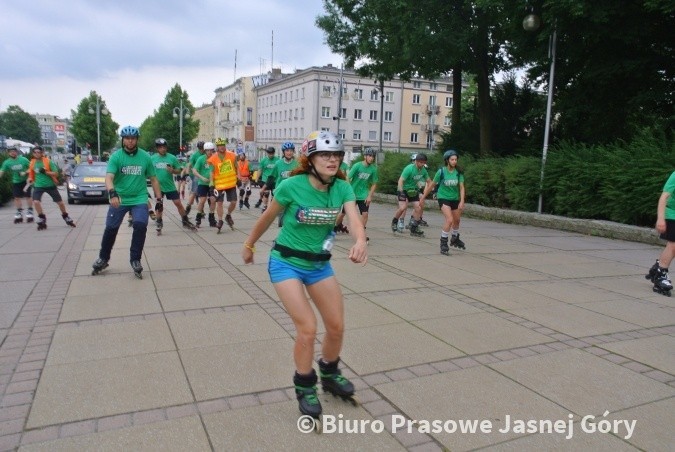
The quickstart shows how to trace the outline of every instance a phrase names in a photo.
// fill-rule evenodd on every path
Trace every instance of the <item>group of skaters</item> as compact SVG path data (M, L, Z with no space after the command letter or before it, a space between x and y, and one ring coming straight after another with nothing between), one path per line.
M66 224L71 227L76 227L75 223L69 215L58 189L60 170L59 166L45 155L42 147L37 145L31 149L32 159L24 157L18 146L10 146L7 150L9 155L0 168L0 178L6 173L11 174L12 193L15 206L17 210L14 217L15 224L24 222L32 223L34 219L34 210L38 217L36 222L38 232L47 229L47 219L42 207L42 200L43 194L47 193L57 205ZM23 209L24 199L26 203L25 215Z

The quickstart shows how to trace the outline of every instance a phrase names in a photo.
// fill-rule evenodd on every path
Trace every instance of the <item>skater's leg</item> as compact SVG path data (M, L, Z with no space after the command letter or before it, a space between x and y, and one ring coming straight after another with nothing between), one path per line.
M126 214L130 208L121 206L117 208L110 206L106 217L106 224L101 243L101 247L99 253L99 258L105 261L109 261L111 256L111 252L115 242L119 228Z
M321 316L326 331L322 341L322 356L325 361L334 361L338 359L342 347L344 332L344 317L343 296L339 285L335 276L331 276L311 285L307 286L307 290Z
M147 205L140 204L142 205L131 206L131 211L133 218L133 225L132 223L133 230L130 249L130 261L140 261L141 259L146 237L149 213L148 215Z
M662 268L669 268L670 264L675 256L675 241L668 241L661 254L659 258L659 263Z
M296 331L296 335L293 354L296 368L299 374L310 374L313 370L314 343L316 338L317 324L317 320L309 301L306 296L303 284L299 279L293 278L274 283L275 290L289 315L293 321Z

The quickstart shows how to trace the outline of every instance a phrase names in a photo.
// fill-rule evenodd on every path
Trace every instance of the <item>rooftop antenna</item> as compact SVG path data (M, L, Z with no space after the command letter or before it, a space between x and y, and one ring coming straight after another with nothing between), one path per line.
M234 67L234 80L232 81L236 81L237 62L237 49L235 49Z
M273 62L274 44L274 36L273 31L272 29L271 40L271 70L273 70Z

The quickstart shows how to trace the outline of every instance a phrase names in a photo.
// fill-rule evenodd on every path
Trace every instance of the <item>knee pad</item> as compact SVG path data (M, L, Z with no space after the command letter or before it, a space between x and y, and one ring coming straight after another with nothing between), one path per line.
M269 191L267 191L263 193L262 196L263 198L268 199L269 197Z
M252 191L249 187L246 191L246 195L247 197L251 195Z
M240 197L244 196L244 194L245 190L242 188L240 188L239 191L239 195Z

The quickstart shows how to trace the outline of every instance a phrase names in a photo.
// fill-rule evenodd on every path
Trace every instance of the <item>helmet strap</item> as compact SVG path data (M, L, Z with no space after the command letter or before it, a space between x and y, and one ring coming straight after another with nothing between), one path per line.
M310 160L309 165L310 171L312 175L318 179L322 185L326 186L329 188L334 184L335 178L336 177L331 177L331 180L328 182L324 181L324 180L318 173L318 172Z

